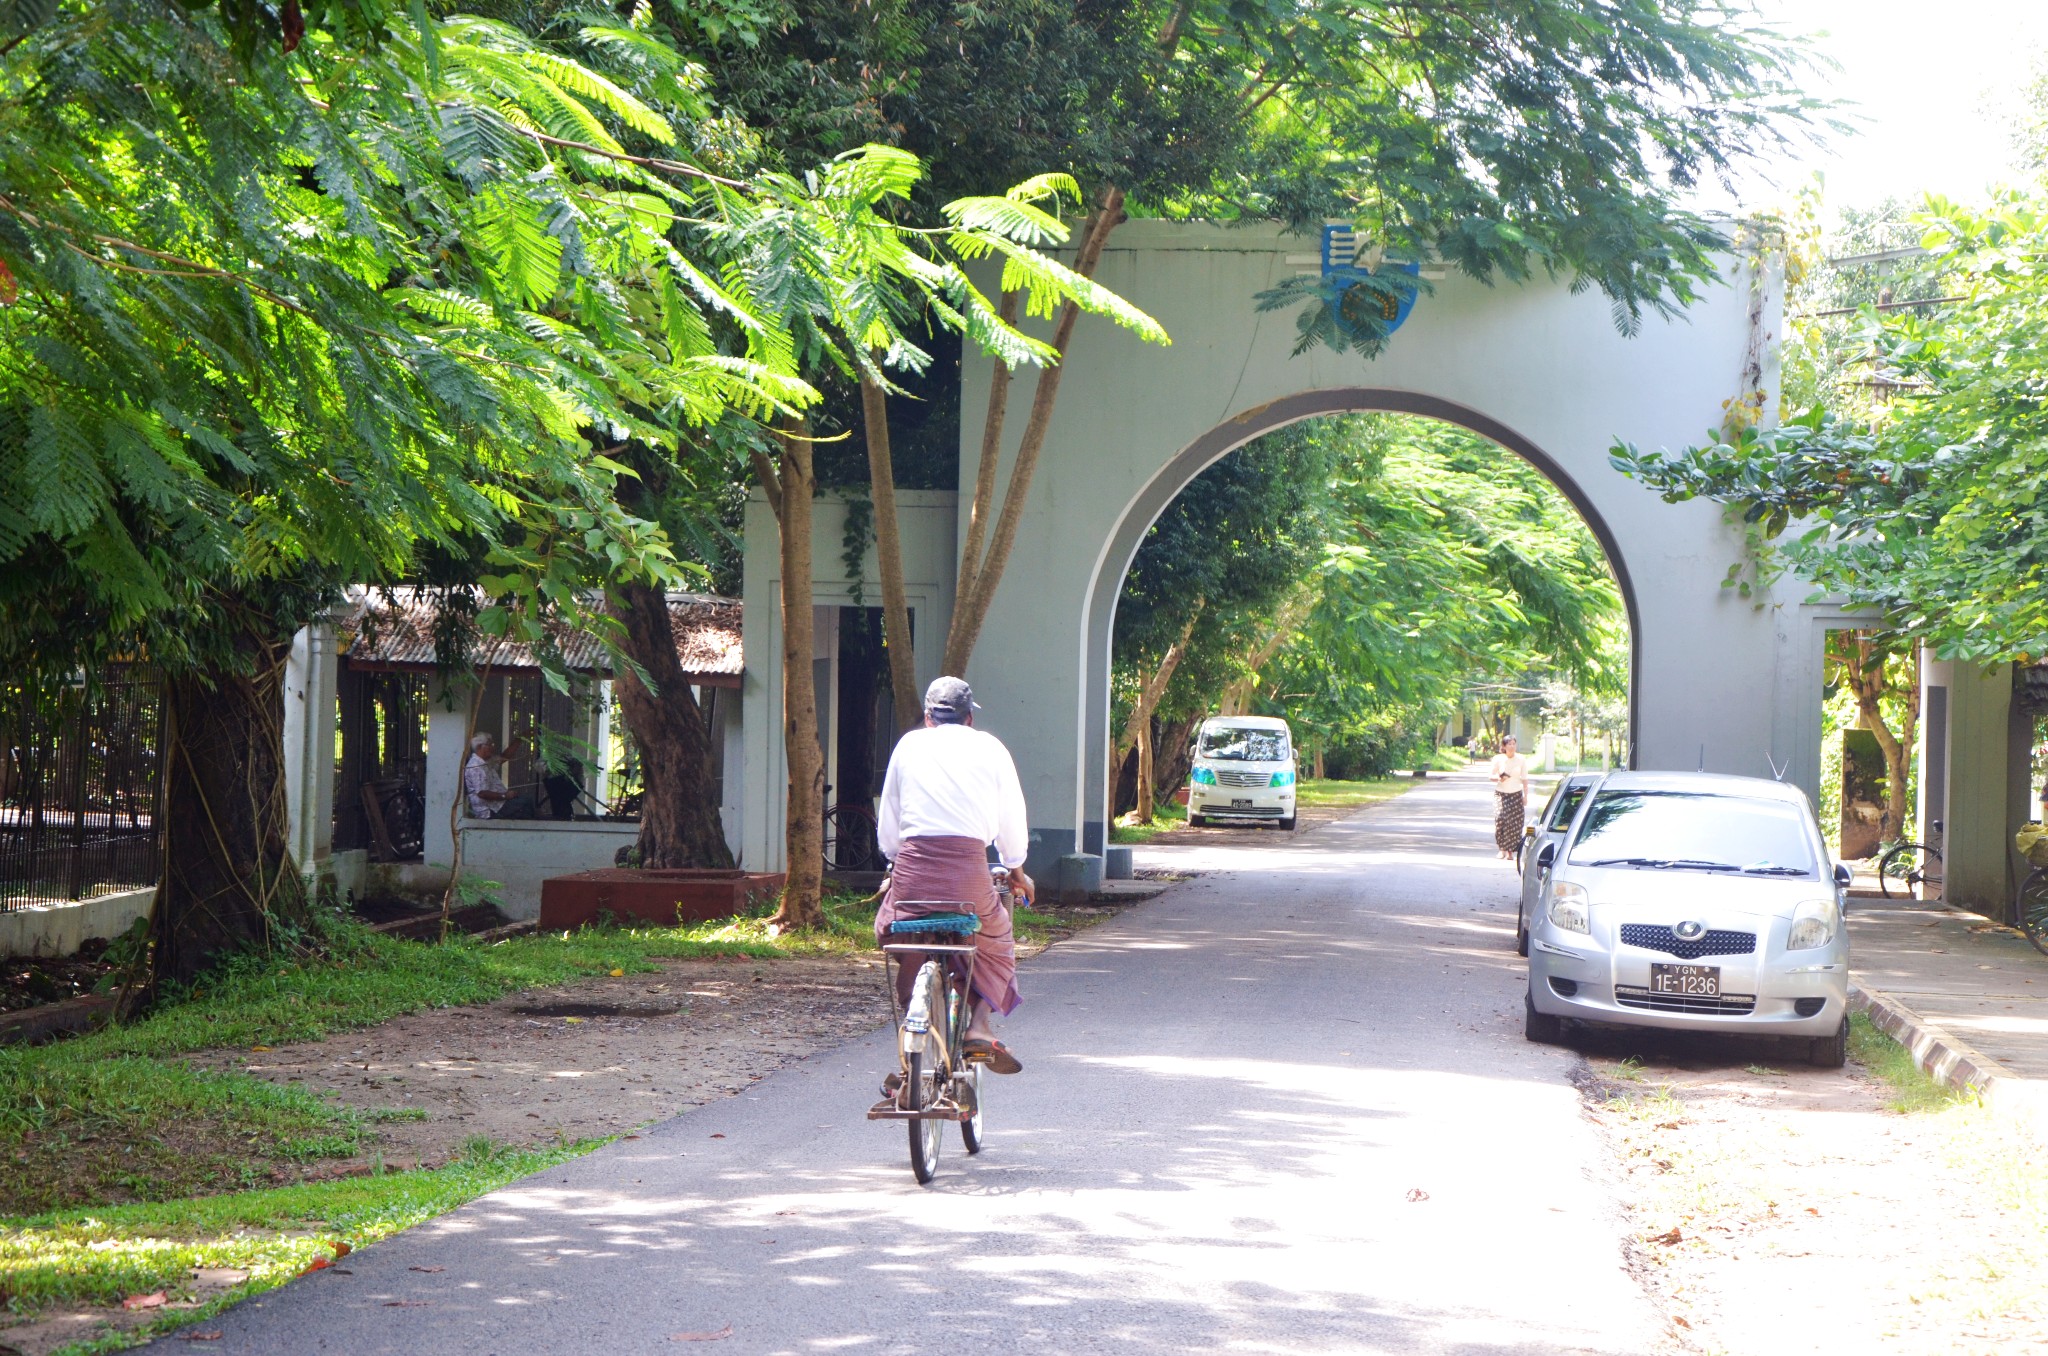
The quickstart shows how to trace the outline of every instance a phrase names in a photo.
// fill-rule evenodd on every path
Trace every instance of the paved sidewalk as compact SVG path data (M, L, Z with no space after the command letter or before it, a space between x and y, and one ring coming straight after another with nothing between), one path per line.
M2002 1109L2048 1107L2048 960L2017 932L1978 915L1920 902L1856 897L1848 902L1853 970L1858 999L1878 1026L1908 1046L1932 1075L1957 1087L1974 1087Z

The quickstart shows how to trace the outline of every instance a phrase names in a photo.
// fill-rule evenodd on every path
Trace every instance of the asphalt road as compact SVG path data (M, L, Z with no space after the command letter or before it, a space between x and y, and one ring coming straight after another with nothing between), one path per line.
M1631 1352L1660 1348L1660 1326L1620 1261L1621 1220L1569 1078L1572 1056L1522 1041L1520 967L1512 949L1514 872L1491 855L1491 800L1480 781L1454 777L1280 847L1167 849L1209 872L1024 966L1025 1004L1004 1029L1028 1069L988 1085L990 1146L970 1160L950 1133L940 1178L923 1189L909 1175L904 1126L862 1119L892 1058L884 1032L786 1069L730 1101L700 1109L350 1256L346 1275L320 1272L210 1321L209 1353L669 1353L710 1338L719 1352Z

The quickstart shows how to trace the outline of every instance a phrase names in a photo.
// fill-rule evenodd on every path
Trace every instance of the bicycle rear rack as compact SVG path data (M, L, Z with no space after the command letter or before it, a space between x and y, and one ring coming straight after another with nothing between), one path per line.
M975 1112L962 1106L951 1097L942 1097L928 1107L920 1110L907 1110L899 1108L893 1098L884 1098L869 1109L865 1116L869 1120L913 1120L936 1119L958 1121L970 1120Z

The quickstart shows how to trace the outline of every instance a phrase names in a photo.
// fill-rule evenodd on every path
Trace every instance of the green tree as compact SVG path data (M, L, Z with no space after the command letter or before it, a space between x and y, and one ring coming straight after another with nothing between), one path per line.
M1982 211L1931 200L1921 221L1929 257L1921 264L1956 302L1872 314L1869 341L1894 393L1863 419L1819 406L1772 429L1748 429L1675 452L1616 445L1614 464L1673 502L1701 496L1724 502L1755 533L1767 573L1789 567L1825 595L1874 608L1886 629L1926 641L1946 656L1991 661L2048 653L2048 508L2037 491L2048 460L2048 433L2037 396L2046 372L2036 338L2048 316L2048 231L2036 201L2015 194Z
M1799 55L1767 30L1681 0L1543 0L1444 4L1391 0L1157 0L1123 7L1041 0L930 4L898 0L848 7L806 0L717 5L707 18L676 21L717 72L715 99L764 152L800 162L870 138L893 140L935 161L934 197L987 192L1049 167L1072 172L1090 209L1075 238L1074 271L1091 278L1114 228L1132 212L1318 222L1331 215L1352 220L1371 249L1448 261L1475 278L1512 281L1546 273L1606 292L1623 327L1682 305L1711 277L1721 232L1679 204L1690 187L1774 146L1809 106L1791 88ZM943 668L963 672L1004 571L1057 396L1061 366L1041 367L1008 479L997 475L1010 393L1007 371L998 370L985 419ZM1386 333L1375 298L1415 285L1393 271L1283 284L1267 304L1301 307L1301 341L1374 352ZM1071 352L1079 310L1069 305L1056 314L1050 342L1063 361Z

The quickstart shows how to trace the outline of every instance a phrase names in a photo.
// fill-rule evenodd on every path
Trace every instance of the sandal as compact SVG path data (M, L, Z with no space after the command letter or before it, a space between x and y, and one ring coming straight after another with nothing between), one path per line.
M962 1050L967 1061L987 1065L993 1073L1004 1075L1021 1072L1023 1066L1013 1053L999 1040L974 1038L963 1041Z
M885 1099L896 1100L904 1084L904 1075L900 1070L886 1075L881 1088L882 1095Z

